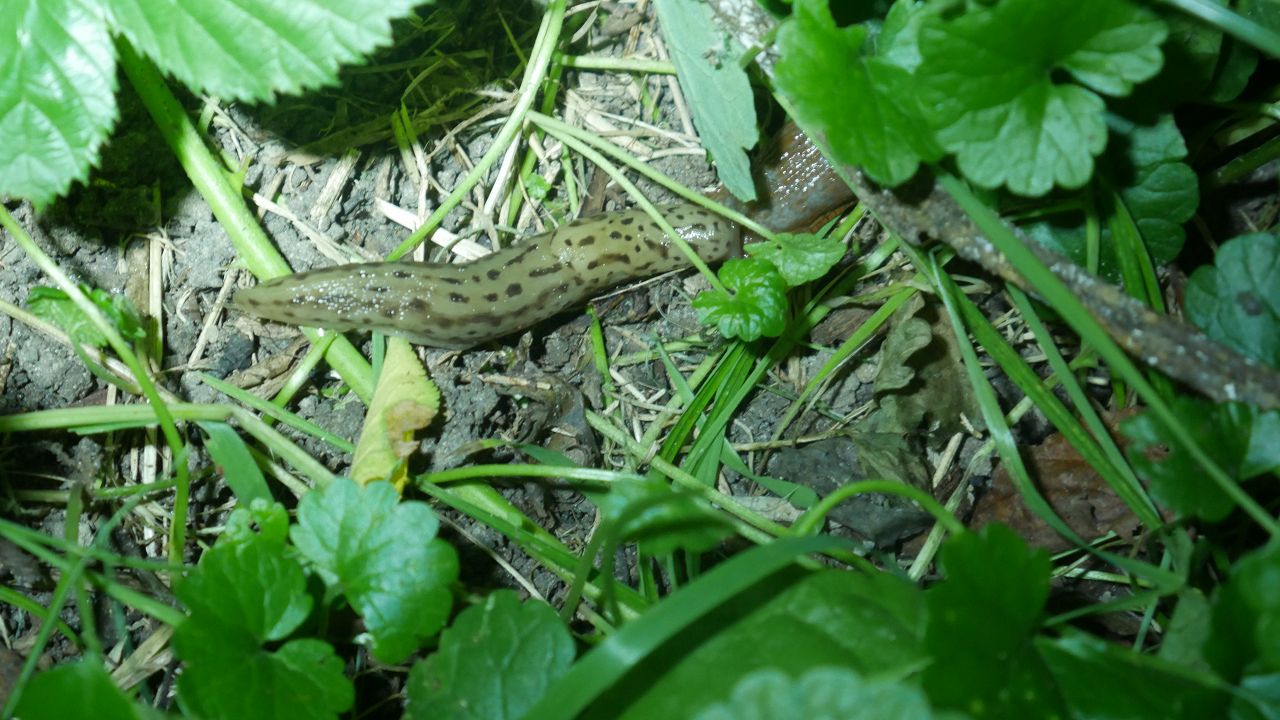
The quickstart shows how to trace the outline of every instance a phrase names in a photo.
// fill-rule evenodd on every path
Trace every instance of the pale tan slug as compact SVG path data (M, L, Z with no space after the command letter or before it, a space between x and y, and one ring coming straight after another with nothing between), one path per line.
M570 307L581 304L606 288L688 266L688 261L643 211L633 210L577 220L550 232L531 237L490 255L462 264L398 262L343 265L286 276L237 292L233 304L253 315L290 324L342 330L378 330L423 345L446 348L464 348L519 331ZM740 252L739 226L694 205L679 205L662 210L665 218L706 263L718 262Z

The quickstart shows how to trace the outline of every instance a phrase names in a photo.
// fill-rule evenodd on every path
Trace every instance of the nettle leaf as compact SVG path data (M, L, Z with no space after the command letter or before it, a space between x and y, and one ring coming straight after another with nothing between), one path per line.
M401 661L442 628L452 601L450 586L459 574L458 558L452 546L435 537L439 522L434 512L423 502L399 502L398 492L387 482L374 482L362 488L342 477L302 498L290 536L294 545L314 566L332 594L342 594L362 617L370 635L372 652L380 661L393 664Z
M824 276L844 255L845 247L839 238L823 238L811 233L799 234L779 233L775 242L753 243L742 248L749 256L770 262L778 269L789 287L795 287Z
M1213 267L1205 266L1196 270L1189 281L1185 296L1185 311L1189 319L1213 339L1245 355L1280 369L1280 239L1270 233L1255 233L1234 238L1221 246L1216 254Z
M487 720L516 719L522 717L546 692L548 687L568 670L575 656L574 641L554 610L544 602L533 600L522 603L514 591L505 590L492 593L480 604L464 610L449 629L441 634L439 650L413 667L406 687L407 697L406 718L413 720L437 720L483 718Z
M746 676L736 685L729 700L706 708L694 716L697 720L836 720L895 720L901 718L917 718L924 720L934 717L927 698L915 685L893 680L866 680L848 669L833 667L812 669L794 678L779 670L769 669L760 670Z
M990 188L1004 186L1021 195L1039 196L1056 187L1081 187L1093 174L1093 159L1105 148L1104 102L1096 93L1123 96L1160 69L1162 58L1159 47L1168 30L1152 12L1124 0L1083 0L1071 3L1036 0L1006 0L992 5L970 4L966 13L952 19L935 12L921 21L919 43L922 61L915 75L924 113L945 150L956 154L960 170L976 184ZM1082 85L1055 82L1055 71L1066 71Z
M80 0L0 0L0 105L0 190L0 196L26 197L40 209L68 189L74 180L84 180L117 117L115 51L111 35L94 4Z
M869 176L881 183L898 185L914 175L920 163L937 159L942 154L926 125L921 121L922 111L910 86L910 72L886 59L875 56L867 46L868 29L860 24L838 29L824 0L796 0L792 15L781 24L776 38L780 54L774 79L779 91L791 101L794 115L802 124L823 129L835 156L848 163L863 167ZM833 91L833 78L838 78L839 91Z
M350 0L344 3L327 0L259 0L251 4L230 0L203 0L199 2L176 2L172 0L101 0L117 29L124 34L136 48L153 59L157 65L196 91L243 100L272 100L277 93L295 94L303 89L332 84L341 65L361 60L368 52L391 41L391 20L405 15L423 0Z
M716 324L725 337L753 341L763 336L776 338L786 328L787 314L786 282L772 263L754 259L729 259L721 267L717 275L732 294L710 291L704 292L694 299L693 304L704 324Z
M1243 403L1214 404L1197 398L1177 397L1169 404L1176 416L1214 461L1236 480L1246 480L1280 467L1280 410L1264 412L1254 406ZM1199 464L1177 445L1171 442L1163 425L1148 412L1121 422L1121 431L1133 441L1127 452L1134 469L1149 483L1152 497L1181 515L1216 521L1225 518L1235 506L1235 502L1200 470Z
M655 0L654 5L678 75L685 92L699 101L689 105L693 120L725 186L739 200L749 202L757 199L747 151L757 143L758 137L754 98L747 73L738 61L745 50L713 21L710 6L699 0Z
M1011 529L995 523L975 532L954 537L941 549L940 562L947 579L927 591L928 619L925 643L934 660L923 672L922 683L934 706L964 711L983 706L990 717L1067 717L1044 662L1037 656L1032 640L1039 627L1049 588L1050 562L1047 551L1030 549Z
M302 566L288 552L282 538L269 534L219 543L205 553L198 566L175 586L175 595L189 610L189 617L174 629L173 650L187 663L178 683L179 697L199 717L244 720L281 717L332 718L353 706L354 689L343 673L344 663L327 643L316 640L292 640L269 652L263 644L285 639L305 621L313 605Z

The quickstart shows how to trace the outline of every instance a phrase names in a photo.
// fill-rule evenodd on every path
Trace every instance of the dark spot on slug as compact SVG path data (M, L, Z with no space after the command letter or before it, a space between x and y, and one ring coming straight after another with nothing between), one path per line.
M261 305L261 302L258 298L249 297L244 300L249 306L257 307Z
M395 319L398 315L398 311L394 308L387 308L382 311L383 317L390 319Z
M619 230L614 230L609 233L609 237L614 240L622 239L622 234Z
M604 255L602 259L609 262L616 262L622 264L629 265L631 262L631 256L625 253L611 253Z
M541 277L547 275L553 274L559 271L563 268L563 264L559 263L554 264L546 267L535 269L529 272L530 277Z
M566 293L570 287L568 283L562 283L556 287L556 293L562 294Z
M455 285L460 285L464 283L461 279L453 277L444 277L443 280L446 284ZM478 281L478 278L475 279Z
M587 269L589 270L593 270L597 268L600 264L600 260L594 259L588 262Z
M500 270L496 269L492 269L486 272L486 276L491 280L497 280L501 274Z
M410 277L410 273L406 271L402 270L395 270L391 273L394 278L404 280L402 279L407 279Z
M506 293L508 297L515 297L519 295L523 292L522 286L518 283L513 283L508 285L506 289Z
M386 286L378 285L368 286L367 291L374 294L385 294L389 292L389 288Z
M588 246L594 244L595 240L595 235L587 235L580 239L580 246Z
M306 303L306 298L302 296L295 296L290 298L289 302L294 305L300 305Z
M629 216L621 219L620 222L623 225L630 225L635 222L635 218Z
M426 301L420 298L414 298L408 302L411 309L417 312L424 312L428 310L428 305Z
M488 302L494 302L498 301L499 297L498 293L489 293L484 296L484 299Z
M465 303L469 300L465 295L461 293L454 292L449 294L449 298L451 302L458 303Z

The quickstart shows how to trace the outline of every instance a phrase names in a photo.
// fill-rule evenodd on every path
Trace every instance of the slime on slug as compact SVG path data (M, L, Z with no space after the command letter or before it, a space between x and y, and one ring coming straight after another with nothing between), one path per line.
M643 211L631 210L578 220L472 261L460 264L400 262L343 265L282 277L236 293L233 304L252 315L291 324L344 330L376 330L423 345L445 348L464 348L522 330L565 309L583 303L608 287L687 267L688 260ZM739 226L699 207L685 204L663 209L664 217L705 262L715 263L739 253L741 243Z

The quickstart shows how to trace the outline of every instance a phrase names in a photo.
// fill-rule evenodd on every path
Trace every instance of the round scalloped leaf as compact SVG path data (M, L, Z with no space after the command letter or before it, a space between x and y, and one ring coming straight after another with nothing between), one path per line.
M84 180L117 117L115 55L110 33L96 9L78 0L0 0L0 111L0 195L27 198L40 208L68 189L74 180Z
M398 663L442 628L452 604L451 584L459 577L458 557L452 546L435 537L439 522L433 511L422 502L399 502L398 492L387 482L376 482L362 488L344 477L304 496L298 507L297 522L291 530L291 541L333 590L340 591L363 618L372 642L372 653L385 663Z
M1151 12L1123 0L1079 0L1071 3L1036 0L1006 0L990 6L971 5L969 11L953 19L935 12L922 21L919 42L922 61L915 75L924 113L945 150L956 154L960 170L974 183L989 188L1005 186L1018 195L1041 196L1056 186L1071 188L1083 186L1093 174L1094 160L1106 146L1105 104L1095 92L1126 96L1137 83L1159 72L1162 60L1159 48L1168 30ZM1056 82L1055 71L1065 71L1085 86Z
M1188 283L1185 299L1185 311L1189 319L1215 340L1274 368L1280 369L1280 239L1270 233L1257 233L1237 237L1224 244L1214 258L1214 266L1197 268Z
M132 44L164 70L193 89L224 97L248 100L272 100L277 93L291 94L306 89L335 83L339 66L359 60L377 47L391 40L391 20L405 15L422 0L256 0L252 4L231 0L202 0L193 3L174 0L103 0L116 26Z

